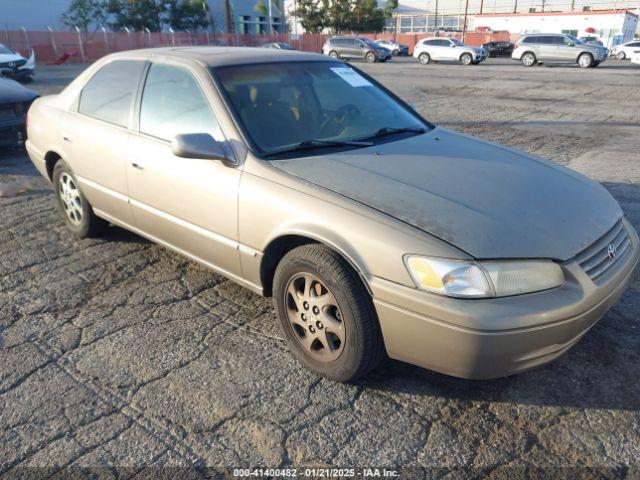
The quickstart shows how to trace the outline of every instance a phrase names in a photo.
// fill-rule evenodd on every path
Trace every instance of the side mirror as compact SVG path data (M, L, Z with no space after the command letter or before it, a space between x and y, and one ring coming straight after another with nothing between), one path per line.
M454 48L457 46L455 44L451 44L451 47Z
M205 159L216 160L220 161L226 165L235 165L235 163L227 152L224 142L218 142L209 133L194 133L192 134L180 134L175 137L172 143L172 150L174 155L182 158Z

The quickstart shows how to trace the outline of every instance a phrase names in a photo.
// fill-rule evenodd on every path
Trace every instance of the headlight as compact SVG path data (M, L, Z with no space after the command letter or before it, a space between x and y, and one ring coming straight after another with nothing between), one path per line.
M486 297L501 297L534 292L561 286L565 280L561 267L556 263L550 260L520 260L486 261L481 262L435 258L407 255L405 261L408 270L417 287L421 289L453 297L479 298Z

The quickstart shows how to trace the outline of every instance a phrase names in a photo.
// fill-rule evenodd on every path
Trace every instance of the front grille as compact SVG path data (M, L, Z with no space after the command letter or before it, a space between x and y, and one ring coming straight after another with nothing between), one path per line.
M17 68L22 66L26 64L27 60L23 59L22 60L18 60L10 62L4 62L0 63L0 68Z
M616 225L598 240L578 255L576 259L587 275L596 283L607 273L619 265L630 249L631 245L631 241L628 233L621 219ZM615 251L615 255L610 255L609 251L611 246Z

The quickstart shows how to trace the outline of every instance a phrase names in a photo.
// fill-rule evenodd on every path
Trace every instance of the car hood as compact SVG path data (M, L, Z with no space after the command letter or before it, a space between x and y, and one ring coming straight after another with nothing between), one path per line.
M38 93L26 88L17 82L13 80L0 76L0 104L4 103L27 102L31 101L37 97L38 97Z
M550 258L560 260L570 259L605 233L622 215L619 205L601 185L577 173L548 161L514 150L439 128L424 134L375 146L328 155L270 161L272 165L291 174L378 210L439 238L478 258Z
M0 63L11 62L16 61L25 60L25 58L18 54L0 54Z

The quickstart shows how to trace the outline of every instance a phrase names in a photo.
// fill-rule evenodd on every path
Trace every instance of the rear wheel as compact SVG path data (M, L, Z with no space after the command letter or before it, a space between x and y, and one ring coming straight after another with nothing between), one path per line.
M53 176L53 182L55 193L56 204L69 230L75 235L80 238L90 237L104 232L108 225L106 221L100 218L95 215L92 208L80 190L75 176L69 166L63 160L59 160L54 167Z
M626 57L626 55L624 51L620 51L620 52L616 54L616 58L619 60L624 60Z
M337 59L338 57L339 59L339 55L338 52L334 51L330 51L329 53L329 57L330 56Z
M376 61L376 57L375 53L371 52L368 52L365 57L366 61L370 63L374 63Z
M468 66L466 65L471 65L473 61L473 59L472 55L468 53L465 53L461 55L460 59L460 63L463 65Z
M587 53L582 53L578 58L578 65L582 68L588 68L592 66L594 62L593 56L592 55Z
M534 54L530 52L526 52L528 53L523 54L521 58L521 62L524 66L529 67L533 66L536 62L536 58Z
M276 269L274 281L274 300L282 332L293 354L305 365L318 374L334 380L346 382L361 377L376 367L384 356L384 345L373 303L360 278L347 262L332 250L322 245L312 244L298 247L284 256Z
M421 53L418 58L420 63L424 65L426 65L430 63L431 59L428 53L424 52L426 53Z

